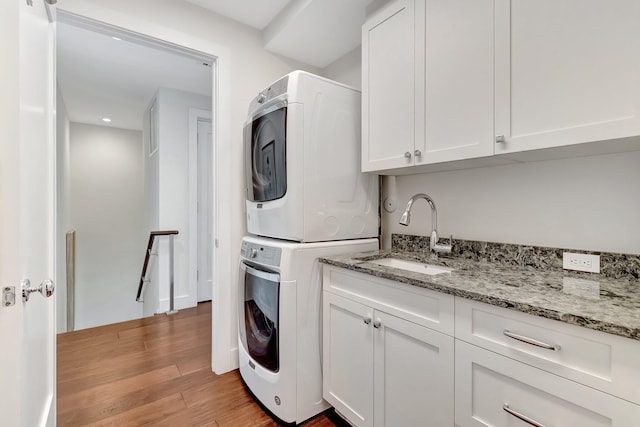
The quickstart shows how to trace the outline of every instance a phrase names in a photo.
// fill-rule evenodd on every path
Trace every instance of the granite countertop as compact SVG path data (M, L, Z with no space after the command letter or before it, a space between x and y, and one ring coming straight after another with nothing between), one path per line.
M320 262L359 272L478 301L633 339L640 340L640 286L637 279L607 277L600 274L584 274L571 272L557 268L538 268L523 266L502 265L498 263L454 257L431 258L425 251L414 252L395 249L323 257ZM454 268L452 272L432 276L375 264L370 261L389 256L400 259L423 262Z

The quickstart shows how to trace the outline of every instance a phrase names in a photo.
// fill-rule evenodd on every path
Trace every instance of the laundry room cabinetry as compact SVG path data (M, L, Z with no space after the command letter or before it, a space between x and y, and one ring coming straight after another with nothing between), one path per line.
M511 154L514 160L535 160L530 151L564 146L566 152L550 151L547 156L593 154L640 148L639 138L626 139L640 135L640 49L637 41L640 37L640 6L636 0L559 0L394 0L370 15L363 27L362 40L363 141L362 170L392 173L412 173L430 169L425 165L477 158L499 163L494 154Z
M446 425L453 425L454 409L453 371L454 341L451 335L453 324L453 297L435 292L324 265L323 300L323 397L355 426Z
M493 0L396 0L374 13L363 26L362 52L363 64L363 171L380 171L489 155L493 153Z
M423 158L414 154L424 151L424 142L416 139L415 113L417 100L415 72L416 57L414 45L415 33L415 19L414 0L396 0L389 4L368 19L362 30L362 84L363 88L362 97L362 168L363 172L410 166L421 163Z
M598 427L604 426L621 427L636 425L640 414L640 406L583 385L570 381L517 361L466 343L456 339L455 349L456 401L456 424L461 427L478 427L523 425L542 426L563 425L567 426Z
M614 0L605 2L598 0L520 0L516 1L496 0L495 97L495 134L500 137L494 153L500 154L610 140L640 135L640 25L640 6L637 0Z
M640 415L640 392L638 386L637 354L640 347L637 341L457 297L455 301L455 361L456 424L460 426L507 426L524 417L533 422L529 425L621 426L635 425Z

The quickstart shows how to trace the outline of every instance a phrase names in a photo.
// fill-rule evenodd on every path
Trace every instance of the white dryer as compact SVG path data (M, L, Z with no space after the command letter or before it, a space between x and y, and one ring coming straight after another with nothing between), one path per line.
M361 173L361 95L359 91L336 82L302 71L295 71L280 79L258 94L250 104L248 120L244 127L244 145L247 223L248 232L257 235L302 242L310 242L378 237L378 175Z
M269 411L286 423L299 423L331 407L322 397L321 324L322 266L317 259L324 256L378 249L378 239L372 239L310 243L297 243L258 237L243 237L240 264L238 305L239 333L239 363L240 373L247 386Z

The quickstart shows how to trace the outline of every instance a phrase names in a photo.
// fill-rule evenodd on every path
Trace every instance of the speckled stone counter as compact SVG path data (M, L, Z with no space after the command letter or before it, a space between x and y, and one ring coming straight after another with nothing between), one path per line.
M640 340L640 281L634 277L637 272L615 274L618 278L602 274L581 274L564 270L554 261L551 266L544 262L542 266L513 265L509 262L492 262L473 256L456 256L433 258L425 250L413 251L399 249L399 245L394 245L395 249L325 257L320 260L324 263L367 274L438 291L478 301L633 339ZM432 276L375 264L370 261L386 257L392 257L405 260L416 261L453 268L452 272ZM636 262L635 256L631 256L631 265Z

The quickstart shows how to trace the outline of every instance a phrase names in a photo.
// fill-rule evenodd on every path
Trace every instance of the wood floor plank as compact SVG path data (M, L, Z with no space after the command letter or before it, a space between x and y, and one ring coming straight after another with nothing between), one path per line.
M199 371L205 369L210 369L212 361L211 360L211 355L196 350L194 357L176 358L176 363L182 375L186 375L196 371ZM211 344L209 343L205 346L209 349L211 348Z
M61 412L80 409L89 407L107 399L121 396L146 388L153 384L164 382L182 376L176 365L172 365L167 367L155 370L142 374L113 382L92 387L85 390L58 398L58 406Z
M220 410L227 410L245 403L252 400L251 396L247 393L241 381L237 370L217 377L215 380L203 385L186 390L182 394L187 406L192 407L202 403L209 402Z
M128 426L142 426L152 424L168 416L185 408L185 405L180 394L175 394L148 404L137 407L125 412L85 425L87 427Z
M194 357L201 352L210 356L211 344L206 344L199 347L160 352L147 351L135 354L129 354L94 363L88 366L79 367L75 370L64 372L58 371L58 393L66 394L83 390L91 386L102 384L169 366L175 364L179 366Z
M170 316L158 316L59 335L57 393L57 425L63 427L98 426L221 427L267 427L279 425L256 402L246 389L237 370L223 375L211 373L211 303L206 303ZM302 424L307 427L344 426L329 411Z
M143 389L133 391L127 394L119 396L112 396L90 407L84 408L74 408L63 413L58 412L58 425L66 427L74 427L97 421L161 399L166 397L200 385L208 383L215 374L214 374L208 369L202 371L196 372L176 378L164 382L153 384Z
M211 320L201 317L193 316L191 317L179 318L172 322L164 323L157 323L135 328L130 328L118 331L118 338L137 337L143 339L157 338L169 335L175 334L177 329L183 328L186 331L200 326L206 328Z
M219 427L276 427L279 425L257 405L253 402L247 402L228 411L223 415L216 418L216 421Z

